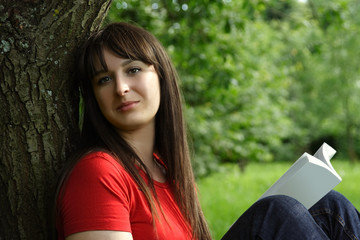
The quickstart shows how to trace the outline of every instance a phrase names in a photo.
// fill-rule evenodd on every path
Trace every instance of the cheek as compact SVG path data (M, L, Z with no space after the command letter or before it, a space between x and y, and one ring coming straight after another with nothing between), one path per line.
M146 84L142 85L142 89L143 93L146 93L148 99L152 100L153 104L155 105L159 105L160 101L160 84L157 75L154 75L151 81L147 81Z
M157 109L158 108L160 104L161 94L159 83L158 81L156 85L155 83L156 88L155 86L154 91L154 96L155 104L157 105Z

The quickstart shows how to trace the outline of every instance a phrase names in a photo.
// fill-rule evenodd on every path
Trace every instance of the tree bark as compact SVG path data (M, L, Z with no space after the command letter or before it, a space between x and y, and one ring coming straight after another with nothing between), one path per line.
M78 103L79 97L77 85L73 78L74 54L79 45L91 32L100 26L112 1L111 0L65 1L47 0L49 1L31 0L18 1L10 0L2 1L0 5L0 131L1 138L0 169L0 240L7 239L46 239L53 238L50 231L52 224L50 220L54 201L53 195L58 172L72 147L71 142L79 136L78 123Z

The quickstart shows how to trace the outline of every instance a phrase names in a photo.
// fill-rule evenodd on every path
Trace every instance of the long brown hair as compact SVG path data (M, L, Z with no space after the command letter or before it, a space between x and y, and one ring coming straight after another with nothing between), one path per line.
M149 177L149 173L144 163L134 150L114 129L101 113L94 95L91 83L95 73L95 67L99 62L106 71L107 67L103 55L104 47L120 57L137 60L153 65L158 75L160 83L160 103L155 122L155 147L167 167L167 177L172 189L177 203L184 217L192 228L194 239L212 239L199 203L192 169L182 108L182 97L178 84L178 75L168 55L160 43L152 34L140 27L127 23L110 23L103 29L92 35L86 42L80 54L77 69L77 75L83 100L83 120L81 136L82 148L82 154L93 149L100 148L112 154L129 173L134 179L144 193L148 201L154 218L156 194L151 180L148 185L140 175L136 167L135 162L141 165ZM75 163L71 164L63 178L62 182L64 182L71 169L80 158L76 157Z

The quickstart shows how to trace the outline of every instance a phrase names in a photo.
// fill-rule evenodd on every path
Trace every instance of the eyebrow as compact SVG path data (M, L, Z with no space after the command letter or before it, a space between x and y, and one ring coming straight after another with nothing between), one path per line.
M132 62L139 61L139 60L130 59L126 59L121 65L123 67L124 67ZM102 69L98 71L95 71L94 76L95 77L100 74L103 73L104 73L108 72L103 69Z

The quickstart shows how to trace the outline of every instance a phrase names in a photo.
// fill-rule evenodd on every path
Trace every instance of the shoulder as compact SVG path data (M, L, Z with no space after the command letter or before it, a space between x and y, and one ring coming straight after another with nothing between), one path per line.
M102 189L105 190L110 190L114 191L115 189L119 190L126 191L134 185L133 179L115 157L110 154L105 152L98 151L96 152L92 152L84 155L73 168L68 178L65 188L83 192L86 191L93 191Z
M136 184L114 156L104 152L93 152L84 155L77 163L72 170L67 180L63 186L62 192L58 197L59 218L58 219L60 232L64 232L65 236L78 232L100 229L107 230L119 230L130 232L131 230L129 223L129 214L132 204L131 194L136 188Z
M92 152L83 156L74 167L64 184L62 189L63 193L62 203L64 204L64 207L74 205L74 201L78 201L80 206L86 202L86 203L93 206L98 206L105 202L116 201L122 199L124 204L128 204L130 201L129 197L132 192L137 189L136 183L133 179L116 159L116 158L109 154L104 152Z
M83 155L75 166L75 168L80 167L78 166L84 167L84 165L91 167L105 167L110 166L121 167L121 166L114 156L113 156L109 153L101 151L94 151L96 152L91 152L84 155Z
M74 167L70 175L73 176L79 174L87 174L95 176L112 173L118 175L124 175L126 171L116 158L108 153L100 151L95 151L97 152L92 152L84 155L78 162Z

